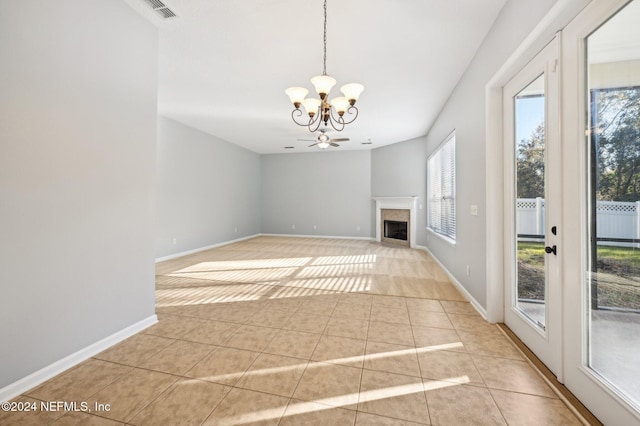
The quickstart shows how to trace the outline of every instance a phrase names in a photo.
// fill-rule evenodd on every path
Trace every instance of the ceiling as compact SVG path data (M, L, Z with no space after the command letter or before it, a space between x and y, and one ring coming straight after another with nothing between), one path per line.
M629 3L608 21L591 34L588 39L589 52L588 57L590 63L603 63L636 60L640 60L640 31L638 31L638 22L640 22L640 1L633 1Z
M159 71L158 108L159 114L261 154L271 153L320 151L297 139L315 139L306 128L295 125L291 119L292 106L284 92L289 86L304 86L312 92L311 77L322 73L323 45L323 0L162 0L178 17L163 20L144 0L124 0L156 25L159 31ZM425 135L474 55L506 0L328 0L327 73L339 81L331 94L336 96L342 84L357 82L366 86L357 105L360 111L358 119L342 131L328 133L333 137L347 137L352 139L331 150L371 149Z

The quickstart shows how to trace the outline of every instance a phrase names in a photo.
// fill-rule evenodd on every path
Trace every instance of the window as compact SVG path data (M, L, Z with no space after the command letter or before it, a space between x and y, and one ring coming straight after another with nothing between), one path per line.
M456 235L456 198L455 200L456 188L455 143L455 132L446 138L442 145L428 158L428 174L429 178L428 187L428 227L433 231L455 241Z

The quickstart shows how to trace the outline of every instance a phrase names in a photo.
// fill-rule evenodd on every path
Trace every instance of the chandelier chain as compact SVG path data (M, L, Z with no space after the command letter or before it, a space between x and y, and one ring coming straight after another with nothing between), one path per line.
M327 0L325 0L324 3L324 33L323 46L324 50L323 63L323 75L327 75L326 72L326 67L327 45Z

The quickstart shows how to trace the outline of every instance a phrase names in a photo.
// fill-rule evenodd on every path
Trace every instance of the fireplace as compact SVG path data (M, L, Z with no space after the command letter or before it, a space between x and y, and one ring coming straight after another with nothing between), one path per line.
M376 241L395 244L415 248L417 243L416 232L418 225L416 214L418 197L413 196L407 197L376 197L372 198L376 201ZM396 224L391 225L392 237L385 237L385 231L389 236L389 225L385 225L385 221L390 222L404 222L406 227L404 231L404 239L396 238L392 238L400 235Z
M404 241L408 241L408 236L407 232L408 228L408 223L404 221L384 220L384 238L394 239Z
M380 222L379 222L381 238L381 242L396 244L406 246L410 246L409 231L411 228L410 209L397 209L385 208L380 210Z

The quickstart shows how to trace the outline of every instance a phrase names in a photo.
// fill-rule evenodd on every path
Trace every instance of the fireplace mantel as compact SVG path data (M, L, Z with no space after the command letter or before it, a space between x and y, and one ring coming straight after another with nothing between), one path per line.
M416 234L417 225L416 210L417 196L403 196L398 197L372 197L376 202L376 241L381 242L381 209L401 209L410 210L410 215L409 240L411 249L416 247Z

